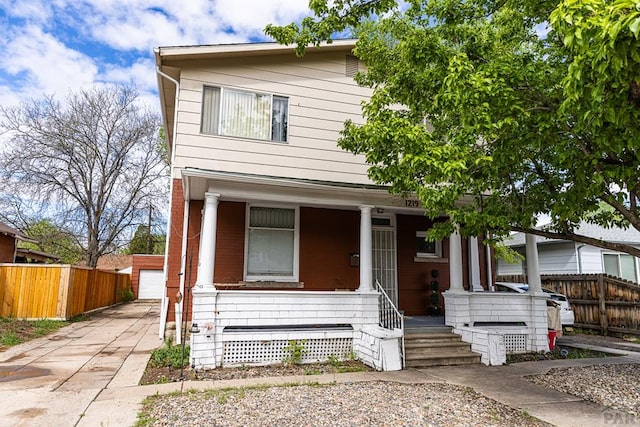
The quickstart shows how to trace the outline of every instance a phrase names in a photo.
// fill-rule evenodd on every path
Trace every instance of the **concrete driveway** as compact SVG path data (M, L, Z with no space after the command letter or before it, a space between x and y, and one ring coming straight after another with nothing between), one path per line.
M72 324L51 335L14 347L0 354L0 394L2 402L0 406L0 426L90 426L105 425L102 420L108 419L111 425L133 425L140 401L140 397L127 398L125 392L120 399L101 400L100 395L137 386L152 350L162 345L158 335L160 302L136 302L115 306L90 315L90 320Z

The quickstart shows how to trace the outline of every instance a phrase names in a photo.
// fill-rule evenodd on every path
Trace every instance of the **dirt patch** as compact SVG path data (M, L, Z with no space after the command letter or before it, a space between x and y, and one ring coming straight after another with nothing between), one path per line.
M68 324L68 322L44 319L32 321L10 318L0 318L0 353L10 347L51 333Z
M513 363L529 361L537 361L567 359L593 358L610 357L615 355L613 354L580 347L587 345L623 349L633 351L630 346L640 347L627 339L619 337L607 337L596 335L576 333L567 333L557 342L554 350L546 353L541 352L537 353L513 354L507 355L507 363ZM637 347L634 351L638 351Z
M268 377L314 375L349 372L372 371L370 367L358 361L345 361L334 364L313 364L258 366L248 366L233 368L223 368L211 370L195 370L187 367L183 370L170 367L147 367L140 382L141 385L164 383L186 380L223 380Z

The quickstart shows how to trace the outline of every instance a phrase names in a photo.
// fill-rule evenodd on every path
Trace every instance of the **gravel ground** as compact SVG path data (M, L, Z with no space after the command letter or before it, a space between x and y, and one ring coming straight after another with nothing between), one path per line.
M543 426L549 425L529 415L490 399L469 388L444 383L406 384L387 382L365 382L325 385L300 385L261 387L193 392L167 396L155 396L147 400L144 411L145 416L139 425L158 426L414 426ZM546 374L528 377L532 382L634 415L640 416L640 364L614 364L553 369ZM593 345L627 344L618 338L575 335L575 341Z
M533 382L569 394L638 416L640 415L640 364L622 364L620 365L601 365L553 369L544 375L533 376L526 378Z
M469 388L440 383L418 384L403 384L387 382L366 382L323 385L306 385L250 388L187 393L175 396L156 396L148 399L145 408L148 426L364 426L549 426L544 422L481 395Z

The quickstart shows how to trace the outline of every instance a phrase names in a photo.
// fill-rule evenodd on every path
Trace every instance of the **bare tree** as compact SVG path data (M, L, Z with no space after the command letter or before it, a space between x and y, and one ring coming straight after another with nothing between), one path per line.
M13 202L4 205L5 216L24 217L24 213L9 211L33 205L55 225L75 236L84 251L87 265L95 266L100 255L112 252L128 239L137 225L145 222L149 207L166 196L166 167L159 144L159 117L139 102L137 92L131 87L107 86L70 93L62 104L51 96L14 107L0 107L0 128L6 141L4 149L0 150L0 191L6 199ZM20 197L25 203L16 203L16 196Z

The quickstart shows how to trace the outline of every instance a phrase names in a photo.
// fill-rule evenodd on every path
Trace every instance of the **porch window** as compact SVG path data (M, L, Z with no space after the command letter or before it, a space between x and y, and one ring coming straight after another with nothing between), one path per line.
M442 258L442 244L441 240L434 241L430 241L426 240L427 231L416 231L416 257L421 258Z
M288 104L288 98L275 95L211 86L204 86L203 94L201 132L205 134L222 135L280 142L287 142Z
M636 259L632 255L624 254L603 254L604 273L627 280L637 282Z
M248 213L246 264L246 280L272 280L297 281L298 271L297 265L299 212L297 208L285 208L254 206L249 206Z

